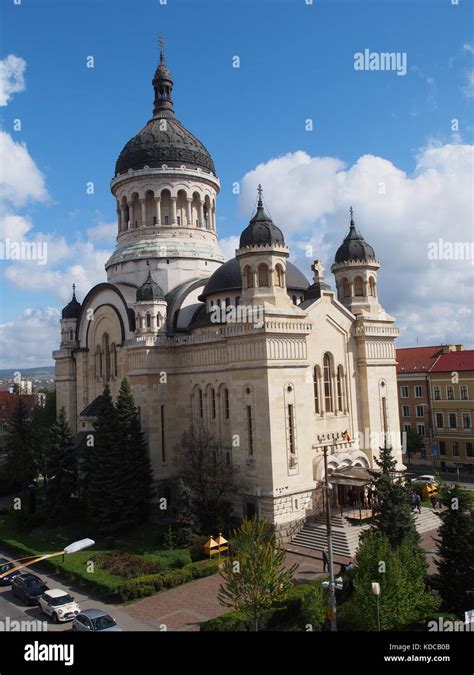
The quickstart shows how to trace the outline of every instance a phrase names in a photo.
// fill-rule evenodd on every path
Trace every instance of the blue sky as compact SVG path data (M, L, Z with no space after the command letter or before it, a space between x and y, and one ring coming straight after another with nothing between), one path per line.
M117 217L109 185L120 149L151 117L153 94L151 82L158 58L157 34L165 35L167 61L174 78L174 100L177 117L204 143L212 155L222 184L218 204L218 231L223 239L238 235L248 220L255 197L249 191L256 166L301 150L313 157L335 157L349 170L364 154L382 158L412 177L423 149L451 144L466 147L472 143L472 3L462 0L455 6L449 0L349 2L316 0L309 6L302 0L169 0L165 6L156 0L25 0L17 7L13 1L2 5L3 34L1 59L12 53L26 61L24 92L14 93L0 111L2 128L17 143L23 143L44 180L48 198L27 200L15 211L32 222L28 237L40 231L74 246L77 241L88 242L88 231ZM14 323L26 308L39 311L46 307L60 308L65 291L38 279L37 287L14 274L4 274L8 264L2 261L2 323ZM339 204L316 210L313 222L302 216L308 240L321 228L319 242L333 245L345 235L347 205ZM404 77L392 72L359 72L354 69L354 54L367 48L374 52L406 52L409 72ZM272 194L272 186L264 183L266 199L273 216L283 213L289 222L277 222L301 248L304 242L296 215L294 223ZM433 317L417 318L420 343L444 338L430 330ZM367 223L367 230L381 240L388 221L373 225L369 204L358 208ZM66 256L56 263L60 287L66 285L64 273L74 264L82 264L78 247L78 261ZM400 297L387 293L387 310L400 313ZM249 174L241 199L232 193L232 184ZM86 195L86 181L95 181L95 195ZM452 135L451 119L459 120L459 133ZM96 67L86 69L86 57L93 55ZM232 69L232 57L238 54L242 67ZM22 132L12 130L15 118L22 120ZM469 231L469 212L459 230ZM313 132L305 131L306 119L313 119ZM393 255L393 244L378 249ZM99 248L111 250L112 243L103 241ZM30 365L40 352L27 355ZM445 338L454 339L447 324ZM297 189L287 199L299 199ZM301 191L313 188L301 182ZM466 330L473 315L466 315ZM457 337L466 343L468 334Z

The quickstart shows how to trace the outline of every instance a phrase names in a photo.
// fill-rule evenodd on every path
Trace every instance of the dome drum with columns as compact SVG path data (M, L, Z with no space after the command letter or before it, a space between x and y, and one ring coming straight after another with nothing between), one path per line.
M257 515L273 523L277 537L283 542L321 508L322 448L329 447L329 467L371 469L385 435L392 434L394 456L401 467L394 342L399 332L379 302L376 279L381 264L355 227L352 209L348 234L337 252L332 268L337 294L324 277L324 266L319 259L312 263L312 283L289 259L290 251L281 228L271 219L259 185L256 210L242 234L234 257L227 262L219 247L215 216L219 182L209 151L174 117L173 80L161 49L160 62L153 78L154 104L152 120L121 150L111 188L117 204L117 247L106 264L107 280L88 291L80 304L75 295L62 311L60 347L55 352L58 408L64 407L71 427L78 433L92 430L94 404L107 384L115 399L122 379L127 376L140 411L141 425L148 443L158 496L173 500L176 475L174 452L184 430L194 423L204 423L242 475L246 487L232 505L237 516ZM347 495L342 485L333 491L334 503L343 506ZM247 308L262 310L258 321L236 310ZM224 312L216 319L216 307Z

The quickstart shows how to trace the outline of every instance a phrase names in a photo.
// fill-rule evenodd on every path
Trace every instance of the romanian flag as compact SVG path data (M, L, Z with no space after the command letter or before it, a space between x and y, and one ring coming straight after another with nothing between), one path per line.
M346 429L342 434L343 437L345 441L350 441L351 439L350 435Z

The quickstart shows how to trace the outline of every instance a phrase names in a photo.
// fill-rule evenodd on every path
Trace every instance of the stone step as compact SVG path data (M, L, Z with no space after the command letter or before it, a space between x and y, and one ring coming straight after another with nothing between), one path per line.
M362 525L352 525L344 518L340 516L335 516L331 519L333 548L335 554L354 558L359 542L359 538L363 531L370 528L370 524L366 523ZM292 544L320 551L327 547L327 539L326 520L324 515L320 515L308 522L292 540ZM415 513L415 520L417 531L421 534L439 527L440 523L439 515L428 508L422 507L421 514Z

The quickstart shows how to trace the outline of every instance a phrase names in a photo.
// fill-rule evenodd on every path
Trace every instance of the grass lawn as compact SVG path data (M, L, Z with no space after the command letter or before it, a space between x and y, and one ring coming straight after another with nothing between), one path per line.
M112 593L125 581L124 577L114 575L94 564L93 572L87 571L87 564L94 553L106 553L112 550L126 551L142 557L146 560L160 562L166 570L172 570L177 559L186 564L191 562L189 551L185 549L168 550L163 548L163 540L166 529L161 526L152 526L148 524L132 533L126 537L122 536L113 540L96 538L84 526L68 525L52 529L43 525L26 532L17 530L9 515L0 515L0 547L3 543L15 552L14 560L32 553L42 555L60 550L73 541L89 536L96 540L96 544L89 549L63 557L59 556L40 564L50 571L53 567L64 573L69 581L102 593Z

